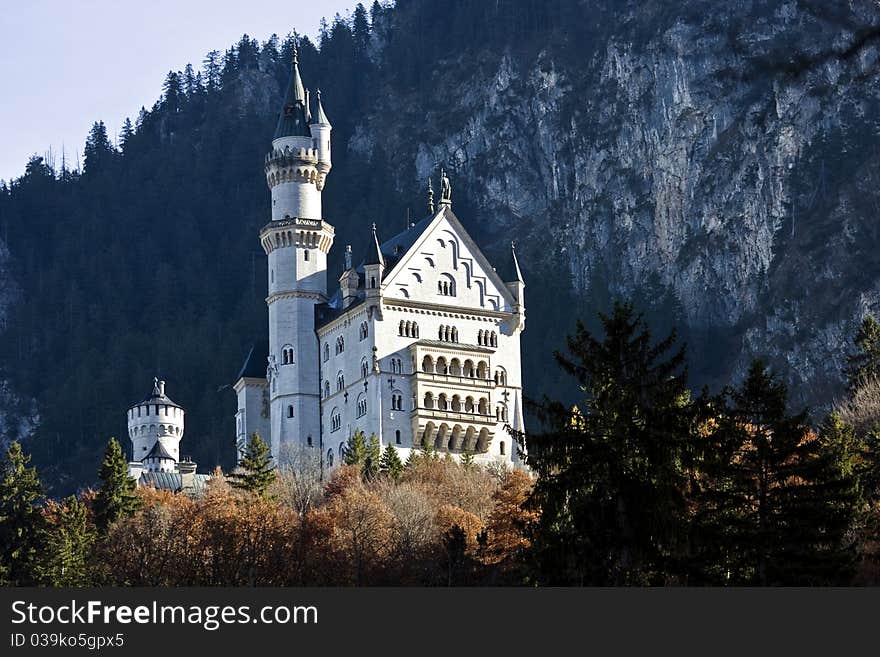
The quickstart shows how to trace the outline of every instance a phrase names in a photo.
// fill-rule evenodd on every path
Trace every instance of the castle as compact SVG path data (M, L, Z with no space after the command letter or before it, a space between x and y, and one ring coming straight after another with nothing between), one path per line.
M251 349L233 387L237 393L236 440L240 453L254 431L268 439L275 460L283 463L294 449L316 449L325 467L340 463L343 446L356 429L379 437L382 447L394 445L405 459L410 451L426 444L458 458L467 451L478 462L519 463L520 454L506 426L523 430L520 336L525 324L524 283L512 244L504 266L495 271L452 211L452 188L445 173L441 174L440 198L435 208L429 181L428 215L401 233L381 241L373 224L354 238L365 245L363 261L355 266L350 245L345 250L345 267L335 291L328 290L327 258L335 237L334 227L322 216L321 195L331 167L331 127L318 90L313 106L302 83L295 50L292 72L270 151L265 158L266 179L271 192L271 220L260 230L260 242L268 260L268 343L259 342Z

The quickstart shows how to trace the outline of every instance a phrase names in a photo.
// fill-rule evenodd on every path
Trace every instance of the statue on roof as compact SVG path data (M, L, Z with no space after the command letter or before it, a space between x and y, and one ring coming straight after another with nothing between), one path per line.
M445 170L441 169L441 203L451 204L451 187L450 182Z

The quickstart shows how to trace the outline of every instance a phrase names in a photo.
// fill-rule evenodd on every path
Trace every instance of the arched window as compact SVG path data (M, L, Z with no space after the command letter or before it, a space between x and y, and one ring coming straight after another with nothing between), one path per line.
M418 338L419 336L419 330L418 325L416 322L412 322L412 337Z
M341 416L337 408L334 408L331 414L331 432L337 430L341 428Z
M444 340L445 330L445 326L441 325L439 328L438 333L438 338L441 342L442 341Z
M340 371L337 375L337 392L341 391L343 390L345 386L344 377L343 373Z
M499 368L495 374L495 381L496 385L501 386L507 386L506 372L503 368Z
M489 415L488 402L486 398L481 398L479 402L478 410L479 414L484 415Z
M324 348L324 361L330 360L329 359L330 355L329 348L329 343L325 343Z
M452 342L458 343L456 342L460 341L458 339L458 332L456 327L452 327Z
M438 400L438 406L439 410L448 410L447 397L445 393L440 393Z
M304 251L304 261L309 261L309 250L307 249L305 250Z
M433 360L430 355L426 355L423 359L422 366L422 371L426 373L434 373L434 365Z
M491 334L491 346L493 347L497 347L498 345L496 332L493 331Z
M376 288L376 279L373 275L373 277L371 277L371 288Z
M368 336L368 325L366 321L364 321L360 326L360 339L361 341L367 338Z
M436 372L439 374L444 374L444 375L448 374L448 366L445 357L442 356L437 358L436 365Z
M308 447L312 447L313 445L313 440L311 435L308 435L307 438L307 443Z
M333 451L331 448L329 451L328 449L327 457L328 467L332 467L333 465L334 458Z
M399 335L402 336L406 335L405 332L406 324L403 319L402 321L401 319L399 326Z
M424 407L428 409L433 409L434 405L433 394L430 392L426 392L424 398Z
M478 338L477 342L479 346L483 346L484 336L484 332L481 328L478 332Z
M324 383L324 387L323 389L324 393L324 397L326 398L330 396L330 385L329 381L325 380Z
M366 397L363 392L358 396L357 403L357 417L361 417L367 414L367 402Z
M465 412L472 413L474 412L474 401L472 397L468 396L465 401L465 407L464 405Z
M363 358L361 362L361 378L366 378L368 374L368 369L369 371L367 360L366 358Z
M500 440L499 445L499 450L501 455L505 455L505 442Z
M289 418L293 418L294 416L294 409L293 405L288 405L287 410L287 417Z
M395 441L397 445L401 444L401 434L400 430L396 430L395 433Z

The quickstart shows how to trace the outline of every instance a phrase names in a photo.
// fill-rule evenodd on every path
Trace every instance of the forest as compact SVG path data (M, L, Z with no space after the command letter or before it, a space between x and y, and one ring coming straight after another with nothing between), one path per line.
M99 486L60 500L47 499L39 475L17 441L10 445L0 469L0 576L6 585L82 586L101 585L152 586L383 586L816 586L880 584L878 532L880 493L877 447L880 407L880 324L868 316L856 336L846 373L851 386L845 402L814 425L807 411L789 412L786 387L759 359L753 362L745 379L717 394L692 394L688 387L686 351L673 332L658 341L631 304L618 303L599 319L603 329L594 335L580 323L555 359L568 385L581 391L575 406L546 398L531 402L544 430L516 436L528 467L478 466L468 453L457 461L425 444L402 463L396 448L355 431L344 448L344 464L325 474L313 448L291 453L287 463L276 466L265 442L255 433L239 465L226 475L218 467L204 491L178 494L134 486L120 443L110 438L98 471Z

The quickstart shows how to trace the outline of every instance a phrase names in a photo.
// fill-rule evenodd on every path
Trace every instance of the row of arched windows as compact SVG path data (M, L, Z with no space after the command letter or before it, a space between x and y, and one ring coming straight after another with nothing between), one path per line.
M396 373L401 374L403 373L403 369L402 360L399 358L391 358L391 367L392 373Z
M403 395L399 393L393 393L391 401L392 406L392 410L403 410Z
M484 330L478 330L478 345L483 346L487 346L498 347L497 335L494 331Z
M455 280L449 280L441 279L438 283L438 293L442 296L456 296L455 284Z
M418 338L419 336L419 328L417 322L411 321L405 321L401 320L399 326L399 336Z
M458 343L458 331L456 327L452 326L441 325L439 328L438 338L441 341Z
M169 425L158 425L158 435L181 435L182 430L179 426ZM135 437L139 435L145 435L151 432L157 432L157 425L144 425L140 427L134 427L130 432L130 437Z
M475 365L472 360L466 359L463 364L458 358L453 358L449 361L443 356L437 358L436 363L430 355L425 355L422 362L422 371L426 373L432 373L455 376L484 379L489 379L489 367L487 361L481 360Z
M426 392L423 401L424 408L445 411L475 413L482 415L489 415L489 399L484 397L476 400L472 396L468 396L463 400L458 394L454 395L450 398L446 393L440 393L437 397L431 392Z
M478 433L473 426L465 428L457 424L452 427L443 422L438 428L433 422L428 422L418 442L424 446L432 445L439 451L458 451L474 453L484 453L488 451L490 436L487 428L482 428ZM504 451L503 445L499 445L502 455Z

